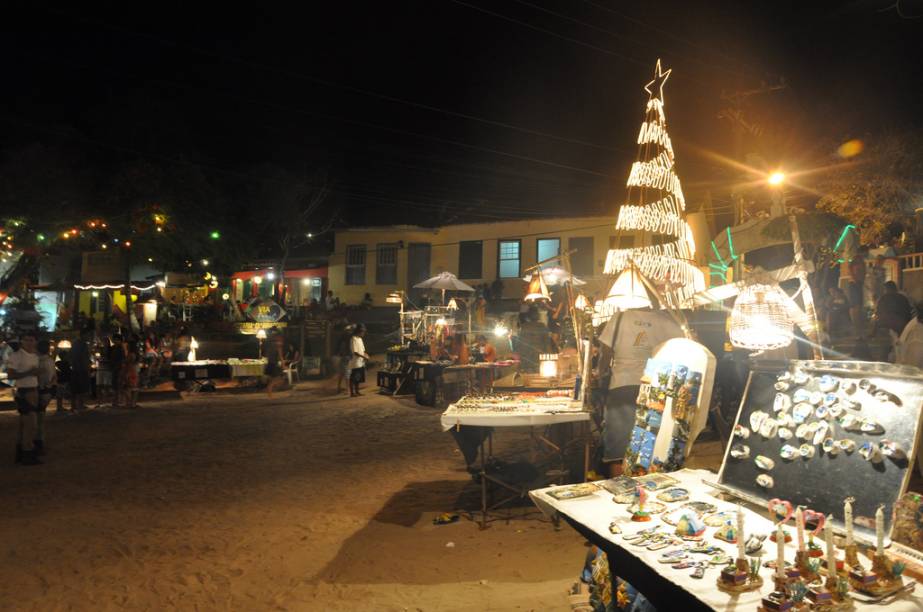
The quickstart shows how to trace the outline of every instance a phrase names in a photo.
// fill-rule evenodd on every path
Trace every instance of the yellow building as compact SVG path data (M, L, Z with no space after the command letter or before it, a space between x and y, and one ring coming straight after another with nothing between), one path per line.
M489 283L500 277L504 285L504 297L521 298L524 283L520 280L527 268L564 250L576 251L570 256L573 272L580 278L602 277L607 253L615 241L614 216L554 218L454 225L432 228L405 225L346 229L336 232L334 250L329 259L329 289L345 304L358 304L368 292L376 305L384 305L388 293L397 290L410 290L413 285L443 271L449 271L469 285Z

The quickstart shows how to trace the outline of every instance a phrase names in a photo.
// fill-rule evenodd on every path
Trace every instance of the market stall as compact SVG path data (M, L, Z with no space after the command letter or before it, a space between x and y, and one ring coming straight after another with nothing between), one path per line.
M441 417L442 430L452 432L469 464L477 462L481 493L481 528L486 527L490 512L512 501L525 498L529 487L521 483L515 483L488 469L493 459L493 437L496 429L528 428L535 456L533 463L541 462L555 467L557 475L563 475L565 454L575 444L583 446L583 471L587 469L589 437L588 427L583 426L562 436L548 435L551 428L568 424L587 424L591 417L583 408L583 403L572 399L573 389L565 393L511 393L465 396L448 407ZM505 492L507 496L495 497L497 490Z
M262 377L265 372L267 362L266 358L254 359L242 359L232 358L225 360L201 360L171 363L171 379L176 383L182 385L186 383L200 383L211 380L218 380L256 378Z

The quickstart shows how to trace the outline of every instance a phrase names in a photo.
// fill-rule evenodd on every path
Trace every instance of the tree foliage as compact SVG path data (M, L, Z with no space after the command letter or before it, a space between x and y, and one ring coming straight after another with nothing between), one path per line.
M923 191L923 137L906 133L892 133L866 143L864 151L846 159L842 159L818 178L815 185L822 195L817 204L818 209L841 216L857 226L863 245L877 246L887 241L895 232L910 226L914 210Z

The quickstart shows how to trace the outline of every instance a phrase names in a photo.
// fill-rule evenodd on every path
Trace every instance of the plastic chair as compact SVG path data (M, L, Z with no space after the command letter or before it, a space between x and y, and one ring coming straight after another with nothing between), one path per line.
M293 384L293 379L300 379L299 368L301 361L291 362L284 370L284 373L290 386Z

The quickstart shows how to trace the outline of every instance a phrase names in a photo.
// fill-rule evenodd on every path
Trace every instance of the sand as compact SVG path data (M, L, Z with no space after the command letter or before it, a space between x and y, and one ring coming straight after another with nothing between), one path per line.
M586 550L584 541L566 525L559 530L534 511L509 521L497 521L484 531L466 517L451 525L434 526L431 519L439 513L477 505L477 493L451 437L440 430L437 410L367 392L362 398L333 397L316 382L274 396L202 394L128 410L100 410L78 416L48 415L46 464L29 468L12 465L15 413L0 413L0 448L9 450L0 464L0 607L4 610L515 610L569 610L565 590L577 579ZM512 435L497 438L500 453L523 442Z

